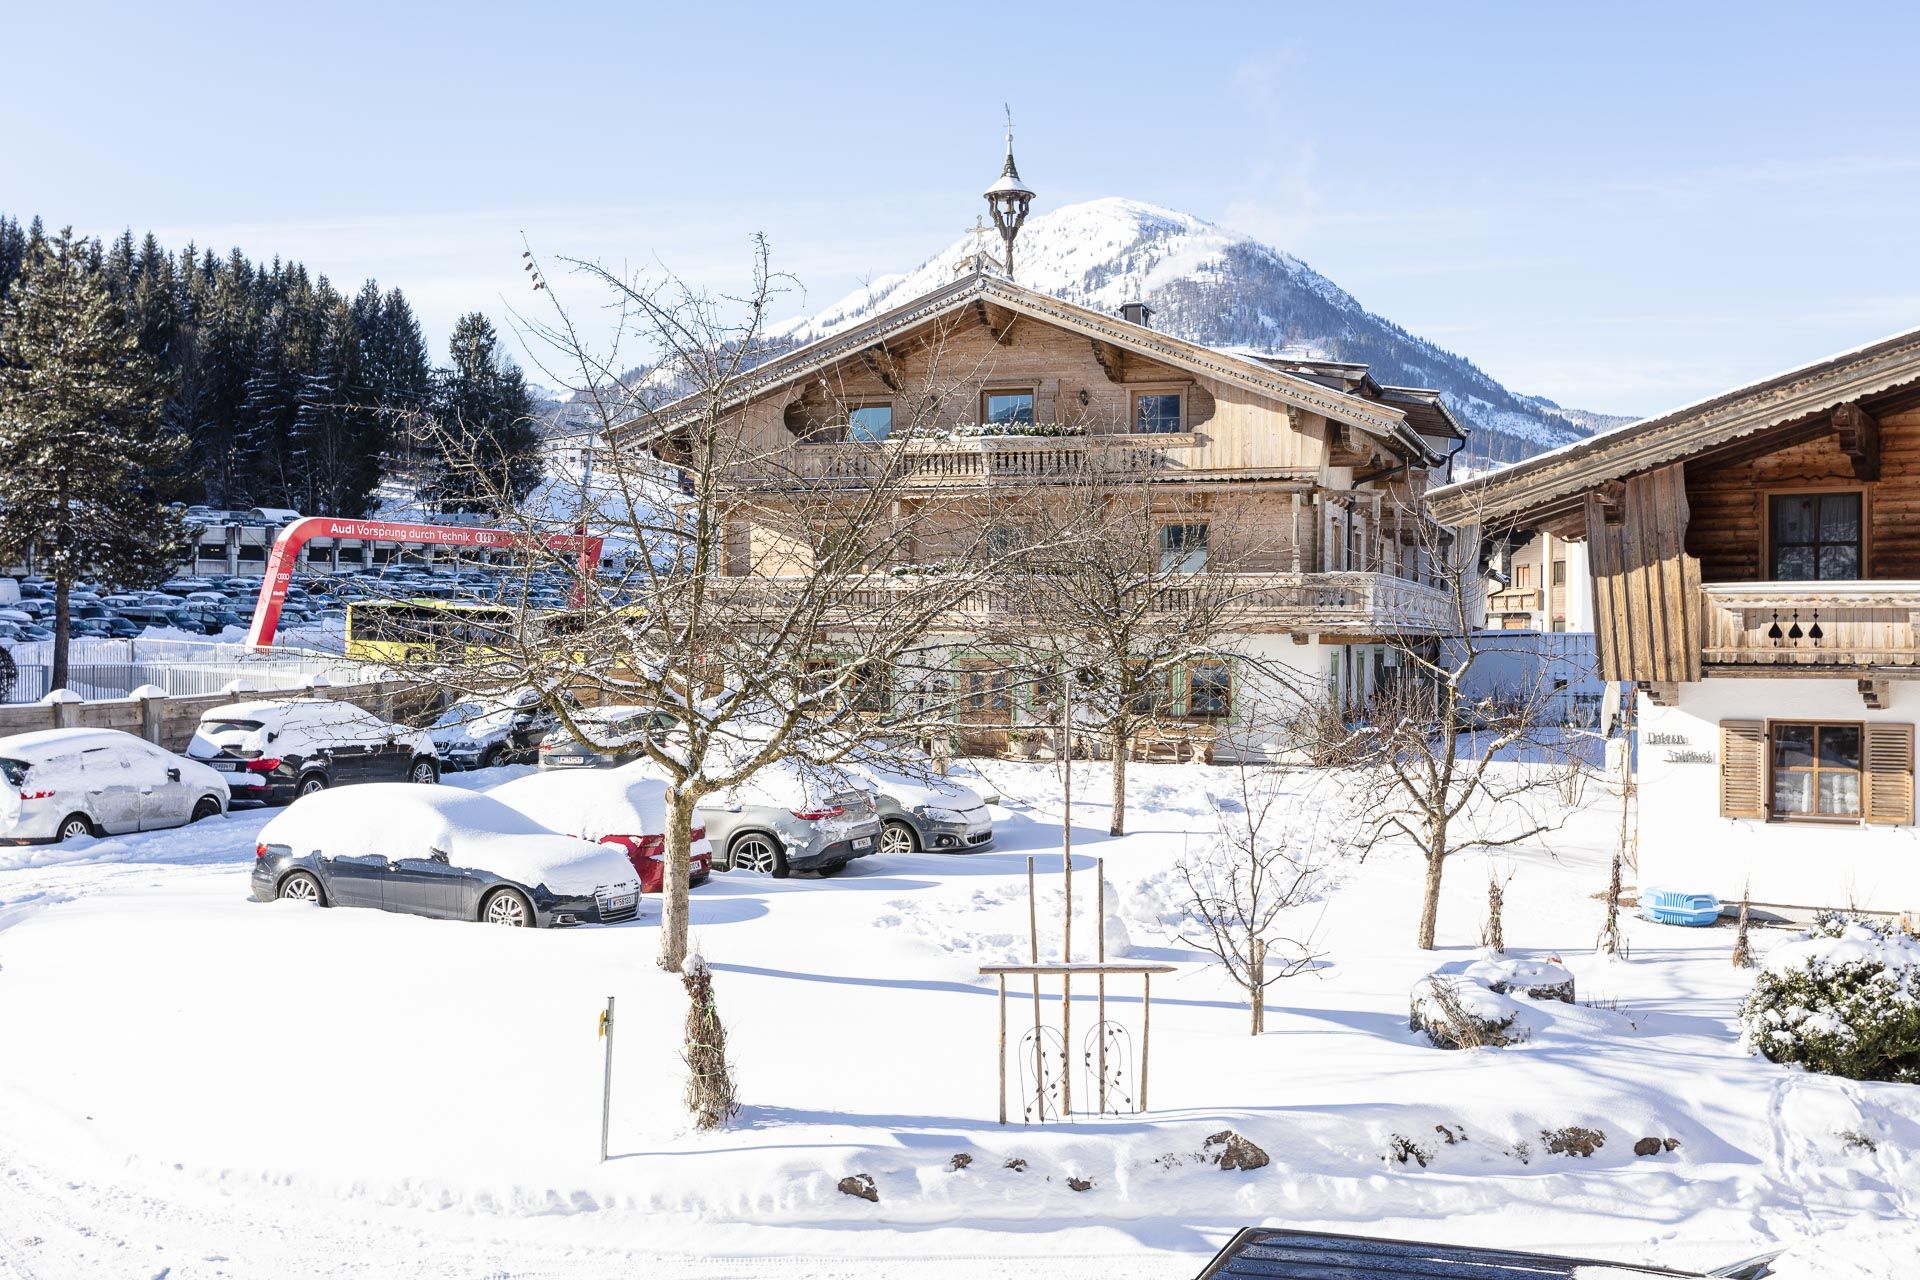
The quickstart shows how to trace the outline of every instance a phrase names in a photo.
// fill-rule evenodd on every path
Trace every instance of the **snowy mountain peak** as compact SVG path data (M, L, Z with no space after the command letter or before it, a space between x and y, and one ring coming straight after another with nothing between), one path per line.
M1562 409L1548 400L1512 393L1471 362L1413 335L1361 306L1351 295L1292 255L1187 213L1124 197L1110 196L1037 213L1015 240L1015 279L1021 285L1112 314L1125 302L1145 301L1155 309L1154 327L1195 342L1366 363L1382 383L1438 388L1457 416L1471 428L1468 465L1507 462L1578 439L1626 418ZM826 336L948 284L977 250L969 232L909 272L880 277L809 318L790 323L777 336L799 344ZM989 237L985 249L998 255L998 237Z

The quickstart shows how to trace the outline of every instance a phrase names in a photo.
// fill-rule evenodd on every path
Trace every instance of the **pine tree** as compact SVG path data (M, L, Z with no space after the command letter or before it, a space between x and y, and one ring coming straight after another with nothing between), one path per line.
M484 314L476 312L461 317L450 340L452 366L438 372L432 409L439 453L426 495L444 511L485 510L495 495L517 503L540 480L539 440L532 416L533 404L521 370L498 349L498 337Z
M56 587L53 687L64 687L67 678L71 588L85 574L115 585L151 584L173 570L186 548L180 516L157 499L156 488L180 465L185 449L158 427L164 388L159 371L97 268L98 243L76 242L69 230L36 246L0 311L0 559L32 559Z

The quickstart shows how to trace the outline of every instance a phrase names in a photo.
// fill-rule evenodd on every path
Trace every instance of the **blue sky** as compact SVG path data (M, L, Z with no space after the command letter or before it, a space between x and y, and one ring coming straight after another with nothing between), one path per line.
M823 307L868 277L911 267L970 225L999 162L1001 101L1013 102L1021 168L1044 208L1112 193L1161 203L1243 230L1301 257L1382 314L1473 359L1512 387L1585 408L1643 414L1920 322L1920 95L1911 87L1920 5L1221 4L717 5L639 3L433 6L390 3L314 6L156 4L7 7L6 128L0 131L0 209L98 233L153 228L168 240L298 257L348 288L370 275L407 290L439 350L458 312L522 305L521 233L545 254L665 265L714 288L738 287L755 230L807 288L790 310Z

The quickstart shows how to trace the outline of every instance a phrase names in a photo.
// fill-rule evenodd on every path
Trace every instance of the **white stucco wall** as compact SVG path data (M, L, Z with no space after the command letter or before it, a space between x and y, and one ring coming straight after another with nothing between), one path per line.
M1869 711L1851 679L1713 679L1680 686L1678 706L1656 707L1643 694L1639 700L1639 884L1713 893L1729 903L1741 899L1745 885L1752 900L1796 905L1894 910L1920 909L1920 828L1731 820L1719 817L1720 721L1732 719L1920 723L1920 687L1894 680L1888 708Z

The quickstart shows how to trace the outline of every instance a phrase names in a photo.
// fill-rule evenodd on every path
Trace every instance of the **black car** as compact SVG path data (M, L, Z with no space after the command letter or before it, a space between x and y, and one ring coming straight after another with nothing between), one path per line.
M444 765L455 769L488 768L510 763L534 762L541 742L556 726L556 717L537 693L528 690L516 696L499 698L469 697L450 703L427 730Z
M637 918L641 885L626 852L618 846L555 833L489 796L453 789L426 789L390 784L352 793L319 793L305 797L265 825L259 835L251 881L252 896L259 901L286 899L328 906L360 907L521 927L620 923Z
M440 767L432 742L424 732L388 722L349 702L317 698L277 698L223 705L205 712L185 754L208 764L228 777L234 803L282 803L335 786L373 782L435 783Z
M1588 1275L1615 1277L1666 1277L1681 1280L1765 1280L1769 1257L1752 1259L1707 1273L1657 1266L1523 1252L1497 1247L1470 1246L1278 1228L1249 1228L1239 1231L1209 1263L1196 1280L1232 1280L1238 1276L1266 1280L1522 1280L1575 1280Z

